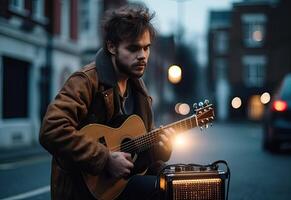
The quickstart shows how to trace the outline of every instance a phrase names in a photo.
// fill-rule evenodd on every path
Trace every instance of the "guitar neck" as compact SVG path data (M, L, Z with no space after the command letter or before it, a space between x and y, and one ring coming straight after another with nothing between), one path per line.
M141 152L148 149L152 146L160 141L160 139L159 135L163 133L163 129L172 128L174 129L176 133L180 133L183 131L197 127L198 125L197 117L194 115L192 116L179 121L161 127L153 130L150 132L149 132L146 134L134 139L134 141L133 141L136 147L136 152Z

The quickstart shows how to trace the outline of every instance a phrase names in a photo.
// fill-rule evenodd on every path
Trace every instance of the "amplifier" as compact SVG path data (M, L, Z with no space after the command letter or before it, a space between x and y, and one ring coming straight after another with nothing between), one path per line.
M159 186L159 194L161 200L225 200L225 182L229 174L229 170L227 166L227 172L218 169L217 163L215 164L207 165L205 166L193 164L183 165L184 164L173 165L169 166L162 171L159 176L158 182ZM228 193L228 186L227 191Z

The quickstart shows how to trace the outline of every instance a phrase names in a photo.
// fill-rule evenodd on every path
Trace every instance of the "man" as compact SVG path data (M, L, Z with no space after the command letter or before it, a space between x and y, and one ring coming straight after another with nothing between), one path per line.
M43 121L40 133L40 143L53 155L51 183L51 191L52 199L94 199L94 177L106 173L110 178L120 179L127 178L135 165L130 154L125 152L111 152L101 141L94 141L79 129L90 123L95 123L108 125L119 116L135 114L141 117L148 132L154 128L151 107L151 99L148 94L141 78L144 73L150 53L150 46L155 34L155 30L150 22L153 16L145 6L130 5L107 13L103 22L104 42L103 49L98 51L95 62L89 64L70 76L49 107ZM126 187L117 199L156 199L155 185L156 176L143 176L138 175L131 177ZM154 169L155 164L169 159L171 152L171 145L168 139L174 130L165 130L161 136L159 143L141 155L146 166ZM90 175L92 181L88 184L83 183L82 172ZM156 173L153 169L149 171Z

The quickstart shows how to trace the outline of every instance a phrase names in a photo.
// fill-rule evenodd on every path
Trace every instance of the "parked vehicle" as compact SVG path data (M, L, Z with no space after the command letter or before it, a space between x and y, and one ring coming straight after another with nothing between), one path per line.
M264 131L263 136L263 149L271 151L275 151L279 149L282 143L291 143L291 74L287 74L282 81L280 85L276 91L272 100L265 114L266 114L264 119L263 126L264 126L263 131Z

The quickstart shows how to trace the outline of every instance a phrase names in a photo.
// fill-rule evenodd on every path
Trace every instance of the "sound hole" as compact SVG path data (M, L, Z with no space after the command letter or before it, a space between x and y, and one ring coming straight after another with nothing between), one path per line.
M136 147L134 143L131 139L127 138L125 139L123 139L121 145L121 151L124 152L130 153L132 158L134 158L136 151Z
M101 137L98 139L99 143L100 143L106 146L107 148L107 144L104 136L102 137Z

